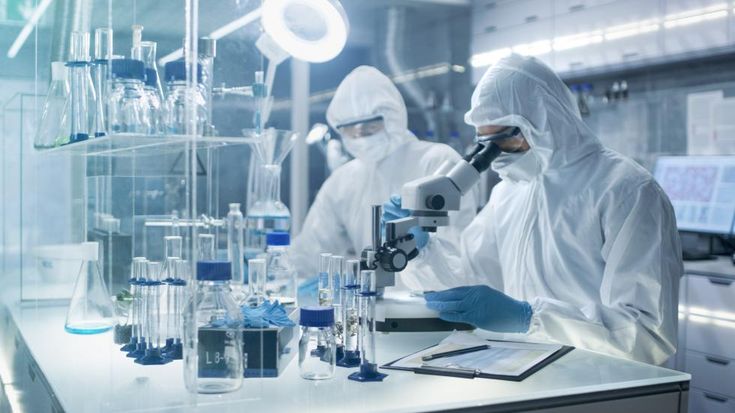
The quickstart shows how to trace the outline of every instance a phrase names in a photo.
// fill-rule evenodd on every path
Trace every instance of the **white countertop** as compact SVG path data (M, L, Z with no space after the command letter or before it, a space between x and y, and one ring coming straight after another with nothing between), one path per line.
M391 412L424 411L498 404L670 383L688 382L691 375L576 349L520 383L487 379L464 379L419 375L410 372L388 371L389 376L383 383L359 383L345 379L353 370L338 368L335 379L320 382L306 381L298 376L298 361L294 359L280 378L246 379L240 391L223 395L190 395L184 388L181 360L162 366L140 366L124 356L112 342L111 333L88 336L71 335L64 331L65 307L23 308L13 307L11 312L34 358L45 375L57 398L67 413L136 411L256 412ZM436 343L448 333L393 333L378 335L378 356L381 364Z

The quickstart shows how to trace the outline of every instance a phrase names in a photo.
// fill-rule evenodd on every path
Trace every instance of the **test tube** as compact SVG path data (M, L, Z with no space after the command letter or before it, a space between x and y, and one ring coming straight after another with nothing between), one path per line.
M332 308L334 308L335 320L335 339L337 346L337 360L340 360L343 356L343 325L340 316L342 313L342 291L340 286L342 274L344 273L344 257L337 255L332 255L329 260L329 269L331 285Z
M361 358L359 371L351 374L348 379L362 382L381 381L388 375L378 372L375 343L375 308L377 293L375 271L371 270L363 270L360 275L360 285L358 294L359 306L360 329L358 336L358 349Z
M127 357L136 359L144 356L147 345L146 340L146 334L144 326L147 321L145 309L146 309L147 279L147 260L143 257L135 257L133 260L133 275L134 281L130 284L135 286L134 299L133 303L134 321L133 335L137 337L136 348L127 353Z
M167 341L167 349L165 356L172 360L179 360L183 358L182 329L182 316L185 290L189 271L189 265L187 261L179 259L174 263L174 278L170 285L172 287L169 296L172 302L172 307L170 307L169 319L172 320L169 335L172 339L170 347Z
M266 273L267 267L266 260L262 258L248 259L248 283L250 292L246 302L248 306L253 307L259 306L266 300L265 291L265 282L267 274Z
M171 351L173 343L173 320L174 306L173 299L175 286L173 284L176 278L176 263L181 259L182 253L182 237L178 236L164 236L164 252L165 260L163 264L162 275L165 286L166 310L165 314L166 318L166 344L163 351L167 352Z
M332 291L333 285L330 269L330 261L331 253L321 253L319 257L318 291L318 300L319 306L331 306L332 302Z
M148 280L146 283L146 329L147 333L145 334L148 338L147 347L144 356L135 360L136 363L144 365L156 365L165 364L172 361L162 355L161 311L160 299L162 282L160 280L162 267L160 262L148 261L147 266Z
M140 286L139 288L141 274L139 262L144 262L146 258L140 257L134 257L131 267L131 277L128 282L130 293L133 299L129 309L128 320L132 329L130 342L119 349L124 352L130 352L135 351L141 335L139 331L139 314Z
M358 298L357 293L359 286L360 260L347 260L341 281L342 297L342 312L340 317L342 325L343 357L336 362L340 367L356 367L360 365L360 354L358 350L358 334L359 328L358 305Z
M211 261L215 260L215 242L213 234L198 234L198 261Z
M110 74L110 63L113 53L113 32L111 28L102 27L95 29L94 38L95 42L94 49L94 59L92 63L93 80L95 89L97 96L93 130L95 137L105 136L107 129L106 103L109 95L108 89Z
M71 35L69 61L65 64L69 67L70 87L70 122L71 126L69 143L74 143L88 139L92 120L96 103L95 94L90 73L89 63L90 59L89 50L90 41L88 32L74 31Z

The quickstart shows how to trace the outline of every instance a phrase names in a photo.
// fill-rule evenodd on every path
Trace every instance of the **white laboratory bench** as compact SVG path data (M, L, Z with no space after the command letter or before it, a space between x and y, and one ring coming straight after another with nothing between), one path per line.
M351 370L339 368L335 379L319 382L303 380L298 376L298 363L294 359L280 378L246 379L240 391L224 395L193 396L186 392L183 382L181 361L162 366L140 366L124 356L112 342L111 333L87 336L71 335L64 332L65 307L22 307L16 305L3 307L0 319L3 382L15 389L10 403L26 405L26 412L83 413L135 411L176 412L346 412L481 411L485 412L541 410L547 412L686 412L690 374L614 358L577 349L521 382L480 379L463 379L421 375L400 371L387 371L389 376L383 383L359 383L345 379ZM386 362L436 343L448 333L394 333L379 335L377 342L380 362Z

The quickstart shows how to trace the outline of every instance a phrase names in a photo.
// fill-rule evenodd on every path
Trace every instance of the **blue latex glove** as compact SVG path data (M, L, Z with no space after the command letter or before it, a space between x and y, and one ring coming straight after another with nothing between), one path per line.
M289 319L284 307L277 301L273 303L266 301L259 306L254 308L246 306L241 306L241 311L243 315L243 323L244 327L249 328L288 327L296 325L291 319Z
M382 220L382 224L384 227L385 222L391 221L409 216L409 211L401 208L401 197L395 194L390 197L390 201L383 204ZM420 250L427 245L429 238L429 234L417 227L413 227L409 231L415 237L417 248Z
M441 319L452 322L464 322L483 329L499 332L520 333L528 331L533 312L529 303L525 301L518 301L497 290L485 285L478 285L453 288L438 292L428 292L424 294L428 308L438 311Z

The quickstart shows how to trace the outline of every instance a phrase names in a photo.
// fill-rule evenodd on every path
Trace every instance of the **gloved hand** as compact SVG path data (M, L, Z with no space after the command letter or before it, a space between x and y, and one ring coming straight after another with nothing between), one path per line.
M427 303L427 307L438 312L441 319L452 322L464 322L483 329L499 332L518 333L528 332L533 312L529 303L525 301L518 301L497 290L485 285L459 287L437 292L426 292L424 296Z
M401 209L401 197L395 194L390 196L390 201L383 204L382 225L384 226L386 222L402 218L409 216L409 211L405 209ZM418 249L425 247L429 239L429 234L417 227L413 227L408 231L414 235Z

